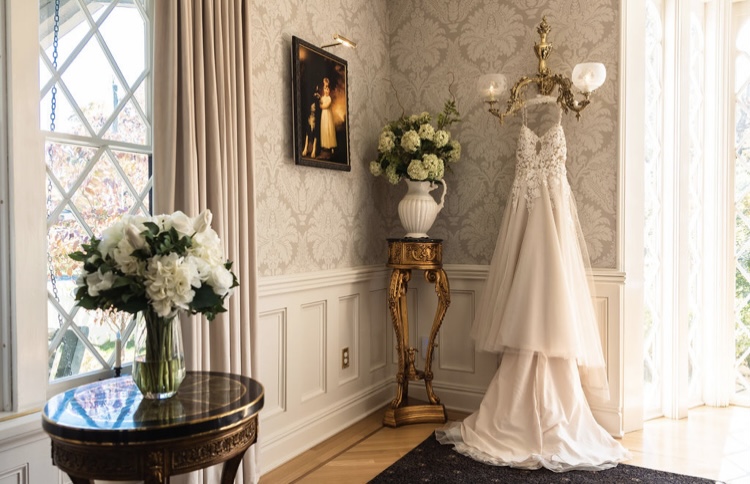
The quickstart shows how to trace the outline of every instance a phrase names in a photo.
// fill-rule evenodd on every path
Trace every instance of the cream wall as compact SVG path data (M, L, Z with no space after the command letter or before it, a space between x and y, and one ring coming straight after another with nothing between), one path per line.
M476 92L476 80L484 73L503 71L513 80L537 70L531 46L538 38L535 28L545 14L552 27L550 38L556 48L549 63L553 70L569 73L575 63L590 60L603 61L609 77L578 123L570 114L563 121L568 140L568 172L594 268L617 268L617 153L619 4L616 0L568 1L423 0L373 1L341 0L304 2L253 0L253 81L254 151L257 177L258 247L260 276L267 276L382 264L385 257L385 237L402 235L396 215L396 204L406 189L402 186L394 187L368 174L367 165L374 158L378 133L384 122L401 113L395 93L406 112L438 111L448 94L447 88L453 72L458 103L464 121L453 132L463 145L463 159L446 177L450 190L445 206L430 234L445 240L445 262L455 264L487 264L492 254L501 216L514 173L514 153L519 117L512 118L503 128L485 111ZM290 49L292 34L319 46L330 41L335 32L360 42L356 50L337 47L330 51L349 61L351 173L294 166L292 146Z

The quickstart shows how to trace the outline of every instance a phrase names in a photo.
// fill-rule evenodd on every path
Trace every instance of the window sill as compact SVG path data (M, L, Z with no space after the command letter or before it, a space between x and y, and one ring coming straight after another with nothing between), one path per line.
M42 430L41 425L41 411L38 409L20 413L4 412L0 412L0 452L47 437Z

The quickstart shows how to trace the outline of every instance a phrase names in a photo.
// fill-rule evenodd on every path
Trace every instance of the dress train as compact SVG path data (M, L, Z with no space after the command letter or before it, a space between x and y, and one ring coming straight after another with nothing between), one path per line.
M458 452L487 464L528 469L546 468L556 472L575 470L601 470L613 467L619 462L630 458L629 453L596 422L588 405L581 386L577 366L574 360L561 358L550 358L538 353L506 352L478 410L461 422L453 422L436 431L437 440L443 444L452 444Z

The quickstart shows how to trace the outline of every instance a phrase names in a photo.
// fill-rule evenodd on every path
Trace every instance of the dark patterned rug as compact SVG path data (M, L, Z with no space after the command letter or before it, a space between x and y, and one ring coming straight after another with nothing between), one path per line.
M464 483L468 484L487 483L525 483L546 484L550 483L581 484L626 484L643 483L708 484L716 481L621 464L614 468L598 472L584 471L571 471L563 473L555 473L546 469L532 470L534 471L487 465L475 461L452 450L452 446L439 444L433 435L373 479L370 483L395 483L412 484L425 482L436 483Z

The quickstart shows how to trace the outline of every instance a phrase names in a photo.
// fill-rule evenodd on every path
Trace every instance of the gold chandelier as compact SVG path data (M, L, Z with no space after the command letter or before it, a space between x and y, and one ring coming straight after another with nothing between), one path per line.
M506 110L502 113L500 108L496 106L499 102L498 95L504 91L507 85L507 77L502 74L487 74L480 77L478 87L485 98L484 102L489 105L488 111L499 119L502 125L505 117L512 115L528 104L534 104L542 102L554 102L560 105L564 112L572 111L576 113L576 118L580 120L580 114L583 109L590 104L590 97L593 92L602 85L606 77L606 70L604 64L591 62L577 64L574 68L570 78L560 74L552 74L547 64L547 60L552 50L552 43L547 41L547 36L551 29L544 16L536 31L540 36L540 41L534 44L534 52L538 60L538 72L532 76L522 76L511 88ZM527 99L526 90L529 84L536 84L538 93L535 98ZM577 100L573 91L573 85L581 92L583 99ZM556 97L553 94L554 87L558 87Z

